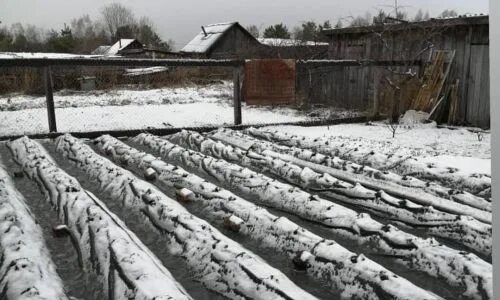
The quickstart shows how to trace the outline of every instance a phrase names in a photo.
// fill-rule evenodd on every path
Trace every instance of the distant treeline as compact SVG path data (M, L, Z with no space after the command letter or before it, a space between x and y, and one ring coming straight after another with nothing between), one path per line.
M86 15L71 20L69 24L65 24L63 28L47 30L33 25L24 25L17 22L9 27L6 26L0 27L0 51L25 52L46 52L69 53L89 53L101 45L110 45L120 38L136 38L148 46L159 48L168 51L172 49L172 41L165 41L160 38L152 21L146 17L137 18L130 9L118 3L113 3L101 8L101 14L99 18L95 20Z
M389 13L384 10L379 10L375 16L368 12L361 16L351 16L339 18L333 27L329 20L319 23L312 21L306 21L290 30L286 25L280 23L266 27L261 31L256 25L251 25L247 26L247 30L256 37L288 39L292 38L301 41L313 41L320 42L327 40L320 32L325 29L349 27L377 25L377 24L404 21L413 21L415 22L429 20L431 15L421 9L411 18L406 11L400 8L395 7L392 13ZM442 18L459 16L455 10L447 9L437 16Z

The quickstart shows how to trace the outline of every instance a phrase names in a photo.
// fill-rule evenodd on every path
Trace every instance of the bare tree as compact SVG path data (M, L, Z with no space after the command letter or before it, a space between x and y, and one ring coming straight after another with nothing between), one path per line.
M126 7L119 3L112 3L102 8L101 12L103 20L107 27L110 38L114 39L116 35L117 29L121 27L133 25L135 23L135 19L134 15L130 9Z
M250 25L246 27L246 29L250 34L256 38L259 38L260 34L260 32L259 28L255 25Z

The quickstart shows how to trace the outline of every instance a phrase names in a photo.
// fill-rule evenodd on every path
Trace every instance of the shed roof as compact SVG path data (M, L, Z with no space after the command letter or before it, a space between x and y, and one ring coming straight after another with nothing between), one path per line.
M91 54L96 55L102 55L106 53L111 46L109 45L103 45L99 46L94 50L91 53Z
M115 55L135 41L137 40L133 39L120 39L114 44L110 47L108 49L105 54L106 55Z
M429 20L417 22L394 23L366 26L349 27L343 28L322 30L322 33L328 36L332 36L342 34L369 33L387 31L395 31L413 29L436 27L445 27L471 25L480 25L489 24L489 15L467 15L451 18L433 18Z
M211 24L203 27L204 31L203 30L197 35L186 45L182 48L180 52L189 53L207 53L214 44L227 32L234 26L239 26L242 30L250 35L238 22L227 22L223 23Z
M283 47L304 46L323 46L328 45L328 43L322 42L308 41L304 41L293 39L268 38L259 38L258 40L261 44L269 46L278 47Z

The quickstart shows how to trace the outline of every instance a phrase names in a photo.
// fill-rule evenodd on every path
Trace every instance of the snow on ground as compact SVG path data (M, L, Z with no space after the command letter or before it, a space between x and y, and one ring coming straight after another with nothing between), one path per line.
M333 137L341 139L347 143L353 142L365 144L376 152L389 153L404 153L422 158L423 161L430 163L443 164L456 167L461 174L466 175L476 173L491 175L491 133L483 133L480 141L477 134L464 128L458 129L438 128L435 123L406 126L398 129L396 136L392 139L392 134L387 125L381 122L377 122L370 125L364 124L345 124L330 126L310 127L288 126L270 126L262 129L277 130L286 133L306 136L311 138L324 137Z
M58 130L62 132L75 132L109 130L119 130L175 127L189 126L220 125L233 125L233 107L227 104L213 103L191 103L189 104L155 105L138 106L134 105L120 106L101 106L70 108L56 108L57 124ZM0 121L1 135L9 135L42 133L48 131L46 109L31 109L0 113ZM243 123L249 124L303 121L311 118L299 114L292 108L282 107L271 109L264 107L252 107L242 106Z
M376 122L371 125L361 124L343 124L331 126L307 127L292 126L266 127L264 129L278 130L287 133L307 136L312 138L321 137L343 137L347 140L354 140L358 141L362 139L373 146L374 150L378 147L382 147L386 150L392 148L399 148L403 147L411 149L420 156L433 156L442 155L472 157L486 159L491 159L491 133L484 133L480 142L477 135L464 128L456 129L438 128L434 123L411 126L404 128L398 129L395 138L392 138L392 133L387 126L381 122Z
M142 90L123 90L80 92L60 91L54 95L58 131L67 132L161 128L172 126L178 127L216 125L233 125L232 84L227 82L206 86L195 86ZM43 133L48 131L47 113L45 109L45 98L21 95L0 96L0 135L10 135ZM242 110L243 123L249 124L303 121L318 119L318 114L309 115L290 107L265 107L247 106L243 103Z

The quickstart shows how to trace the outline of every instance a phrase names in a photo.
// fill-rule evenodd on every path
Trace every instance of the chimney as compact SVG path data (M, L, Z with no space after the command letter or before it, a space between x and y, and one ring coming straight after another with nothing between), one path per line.
M206 38L208 35L204 27L205 26L201 26L203 32Z
M121 43L121 39L119 39L119 48L123 47L122 46Z

